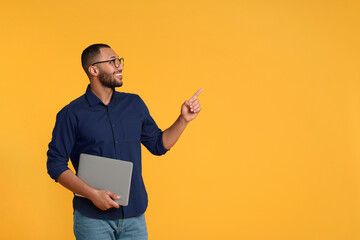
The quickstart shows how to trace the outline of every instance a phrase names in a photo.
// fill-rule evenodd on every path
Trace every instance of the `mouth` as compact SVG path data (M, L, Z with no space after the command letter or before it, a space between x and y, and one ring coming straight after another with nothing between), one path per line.
M123 75L122 77L122 71L118 71L120 72L115 72L114 75L116 77L120 77L122 80Z

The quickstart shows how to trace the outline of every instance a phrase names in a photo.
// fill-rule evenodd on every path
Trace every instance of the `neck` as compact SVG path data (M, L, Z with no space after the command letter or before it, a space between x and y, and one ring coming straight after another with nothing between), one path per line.
M90 86L91 91L107 106L110 102L114 89L112 88L107 87L103 86L100 82L96 81L91 81Z

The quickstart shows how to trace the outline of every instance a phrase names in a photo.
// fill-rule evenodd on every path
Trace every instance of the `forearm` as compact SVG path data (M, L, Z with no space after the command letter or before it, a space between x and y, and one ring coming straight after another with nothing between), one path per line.
M58 181L63 186L71 191L80 195L92 201L96 207L102 210L106 210L114 207L119 209L119 205L112 199L120 199L120 197L113 193L109 191L105 190L97 190L91 187L85 183L79 178L70 170L66 170L59 176Z
M95 190L85 183L79 178L70 170L66 170L59 176L58 181L58 182L66 188L73 192L89 199L94 195Z
M188 123L185 119L181 117L181 114L174 123L167 129L163 132L162 141L163 139L163 144L166 149L169 149L173 147L179 138L186 127Z

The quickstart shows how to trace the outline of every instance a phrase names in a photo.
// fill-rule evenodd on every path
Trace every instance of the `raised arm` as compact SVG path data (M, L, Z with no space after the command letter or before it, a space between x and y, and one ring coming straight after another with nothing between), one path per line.
M166 149L169 149L174 146L189 122L195 119L201 110L202 109L199 102L199 99L197 99L199 95L203 90L203 88L201 88L188 100L183 103L181 107L181 113L180 115L174 123L167 129L163 132L162 141L163 139L163 144Z

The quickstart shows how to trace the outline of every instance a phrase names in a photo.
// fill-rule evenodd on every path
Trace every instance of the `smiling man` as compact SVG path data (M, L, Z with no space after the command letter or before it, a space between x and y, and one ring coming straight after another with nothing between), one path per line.
M49 144L47 167L49 176L71 191L85 198L74 196L73 202L74 214L74 233L77 239L140 239L148 239L146 224L144 215L148 202L147 195L142 176L141 163L141 143L154 155L163 155L175 144L189 122L196 118L201 109L197 96L204 90L198 90L193 97L183 103L181 107L181 113L173 125L164 131L160 130L151 116L145 104L138 95L114 91L116 87L122 87L123 81L124 59L119 57L107 44L94 44L84 50L81 57L82 65L90 81L85 94L71 102L58 113L51 142ZM93 189L77 177L68 167L68 160L70 159L76 171L78 170L79 158L81 153L83 153L133 162L133 169L130 193L128 206L120 206L113 200L120 198L115 194L109 191Z

